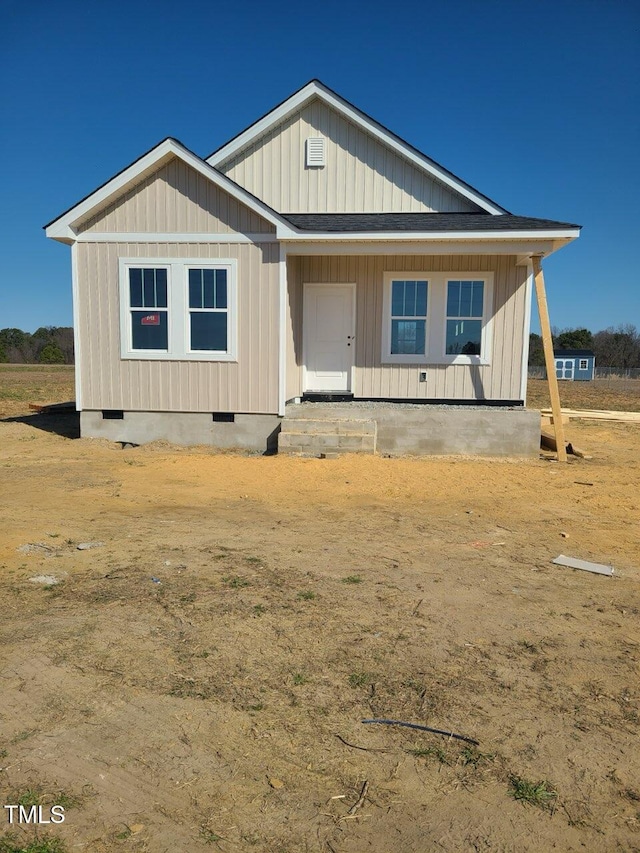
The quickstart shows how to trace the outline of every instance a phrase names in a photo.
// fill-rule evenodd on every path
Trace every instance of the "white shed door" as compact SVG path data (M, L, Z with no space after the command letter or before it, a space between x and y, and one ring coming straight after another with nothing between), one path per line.
M556 359L555 363L556 367L556 375L559 380L574 380L574 359Z
M306 284L304 288L303 329L303 341L305 372L305 391L351 392L351 376L355 353L354 314L354 303L355 285L331 284Z

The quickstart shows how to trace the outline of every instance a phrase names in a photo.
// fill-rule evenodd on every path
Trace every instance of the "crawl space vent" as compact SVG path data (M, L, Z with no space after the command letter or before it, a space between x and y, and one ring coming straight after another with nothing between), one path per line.
M325 167L325 139L321 137L311 137L306 139L306 167Z

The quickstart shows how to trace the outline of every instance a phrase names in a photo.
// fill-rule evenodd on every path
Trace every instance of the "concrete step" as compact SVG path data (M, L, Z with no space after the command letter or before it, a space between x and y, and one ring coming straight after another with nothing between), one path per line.
M342 418L324 419L298 418L285 418L282 422L282 431L299 434L317 434L315 433L346 435L376 435L377 424L375 420L367 419L346 419Z
M316 456L322 455L326 457L349 453L376 453L377 425L373 420L357 420L337 419L317 420L298 418L285 419L282 423L282 428L278 438L278 452L295 455Z

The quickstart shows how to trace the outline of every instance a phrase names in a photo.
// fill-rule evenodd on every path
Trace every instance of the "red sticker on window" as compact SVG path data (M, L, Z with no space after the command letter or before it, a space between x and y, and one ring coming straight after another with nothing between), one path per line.
M151 314L141 317L141 325L145 325L160 326L160 316L157 312L156 314Z

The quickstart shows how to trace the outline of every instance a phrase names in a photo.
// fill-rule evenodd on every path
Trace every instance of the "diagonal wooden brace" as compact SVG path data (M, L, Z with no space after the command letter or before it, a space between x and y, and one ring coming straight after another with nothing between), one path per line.
M546 369L550 395L558 462L567 462L567 456L562 417L558 383L556 372L552 338L543 272L541 265L541 260L539 256L533 256L532 259L536 296L540 322Z

